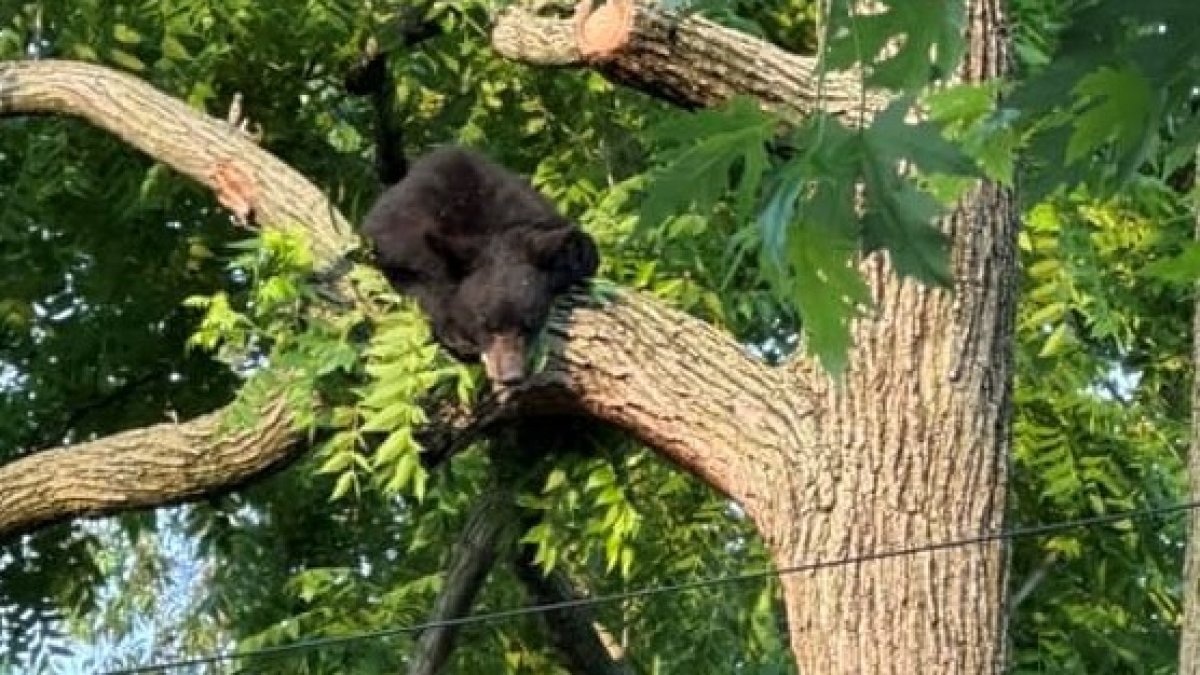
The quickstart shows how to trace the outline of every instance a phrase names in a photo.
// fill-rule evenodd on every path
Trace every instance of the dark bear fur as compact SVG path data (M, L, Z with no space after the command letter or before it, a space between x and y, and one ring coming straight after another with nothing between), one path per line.
M405 177L381 196L366 218L363 231L374 244L379 266L396 289L414 298L430 319L435 339L458 359L472 363L482 357L490 380L508 386L523 380L528 342L545 323L554 296L594 274L600 261L592 238L563 216L523 178L462 147L444 147L431 152L414 162Z
M371 97L376 114L377 164L381 180L391 186L381 195L365 219L363 230L374 246L379 266L396 289L414 298L430 319L434 338L456 358L468 362L483 360L491 381L508 386L524 378L527 342L544 326L554 296L594 274L600 261L592 238L563 216L522 177L486 159L481 154L457 146L435 149L409 165L402 149L403 130L394 122L394 87L383 54L372 41L359 61L347 75L348 91Z

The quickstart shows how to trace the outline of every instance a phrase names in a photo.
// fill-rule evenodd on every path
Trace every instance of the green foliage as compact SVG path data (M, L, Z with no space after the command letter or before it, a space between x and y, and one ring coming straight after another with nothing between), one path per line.
M904 121L912 102L901 98L889 106L862 135L863 178L868 206L863 221L863 245L866 251L885 249L890 253L892 262L899 274L912 276L925 283L949 286L952 282L948 266L948 237L933 225L942 209L932 195L903 180L895 168L910 161L916 169L926 174L944 174L964 176L978 176L976 168L959 149L943 139L939 130L930 124L909 124Z
M313 272L313 257L300 233L266 229L260 237L229 245L230 249L243 251L229 262L229 268L249 282L242 312L236 311L231 305L229 296L221 291L212 296L193 296L184 301L185 306L205 310L198 330L189 341L189 345L218 352L224 361L235 367L253 356L255 352L265 352L275 345L286 345L300 323L303 311L315 295L305 284L305 278Z
M1014 503L1023 522L1044 521L1180 502L1185 498L1182 465L1189 411L1191 281L1196 278L1192 235L1195 213L1182 203L1176 176L1196 153L1192 100L1199 73L1196 55L1197 4L1172 0L1151 0L1137 5L1105 2L1019 2L1018 42L1029 76L1016 83L1004 106L1017 115L1025 159L1022 196L1032 205L1022 243L1028 286L1019 324ZM1014 588L1024 591L1014 616L1015 672L1176 672L1182 521L1172 520L1062 535L1036 544L1022 541L1014 550Z
M282 389L300 428L329 429L329 438L322 444L320 473L336 476L331 499L360 494L364 476L389 495L402 491L424 497L427 477L419 462L414 430L428 421L422 405L441 400L452 392L464 406L472 400L477 374L448 360L431 341L425 320L410 302L401 307L394 293L380 285L377 273L372 280L354 273L362 291L372 293L391 310L379 318L370 343L363 348L350 337L363 318L351 313L336 316L332 321L307 319L306 310L320 298L308 281L313 271L313 258L300 234L267 229L261 237L231 246L240 252L229 265L248 281L247 291L236 308L225 292L189 298L185 304L205 311L189 345L211 351L232 368L252 375L230 417L244 425L252 424L260 406ZM322 393L326 403L337 403L328 414L319 414L317 394ZM356 395L348 398L342 391L351 382L361 383ZM382 443L373 439L383 433Z
M1148 277L1179 286L1187 286L1200 278L1200 244L1189 242L1184 247L1182 251L1176 255L1151 262L1145 267L1144 274Z
M681 229L689 216L702 217L724 206L734 222L749 222L756 211L757 232L739 231L726 252L733 265L726 275L743 274L744 251L758 247L760 262L747 271L767 281L779 300L798 313L808 346L831 372L841 372L849 346L849 323L857 310L868 302L865 286L855 266L860 253L887 250L897 273L929 284L950 285L947 238L934 226L945 207L918 181L947 176L976 178L981 175L973 160L943 137L938 125L905 122L913 100L901 97L862 132L853 132L831 117L816 115L785 137L791 159L773 161L767 151L777 124L751 102L736 99L724 108L686 115L651 131L664 149L659 156L663 164L650 175L641 212L642 227L662 223L664 239L673 242L698 236L705 229ZM954 100L944 95L943 117L967 128L980 145L993 134L978 129L983 112L951 111ZM857 207L856 183L864 186L861 212ZM668 219L666 213L688 212Z
M1122 188L1141 169L1164 177L1178 165L1180 152L1189 155L1195 150L1195 136L1191 129L1195 116L1191 104L1200 76L1200 34L1190 28L1200 22L1200 6L1186 0L1150 0L1132 5L1091 0L1072 4L1068 22L1052 9L1055 20L1041 37L1042 49L1053 54L1052 60L1038 66L1032 76L1016 84L1007 105L1020 112L1022 127L1028 138L1026 155L1031 166L1024 196L1032 204L1059 187L1085 183L1093 190L1109 194Z
M309 281L314 269L314 259L300 231L265 230L260 237L230 245L233 250L242 251L228 263L233 275L246 280L245 292L234 299L224 292L187 298L184 305L204 311L197 330L188 340L188 346L213 352L216 358L250 378L226 421L238 426L253 425L263 404L283 391L296 425L303 429L317 425L317 394L327 388L330 379L357 372L360 353L347 337L361 319L353 313L341 315L331 321L306 319L306 309L322 301Z
M958 0L881 0L872 7L870 13L860 13L854 2L847 0L833 0L830 4L829 29L829 48L825 55L827 68L831 70L845 70L857 65L865 66L868 83L874 86L898 90L912 90L925 85L935 79L946 79L956 68L964 48L965 4Z
M975 85L958 85L930 92L922 98L922 103L928 107L929 119L943 127L945 137L958 145L965 154L974 160L987 179L1011 186L1014 180L1016 151L1020 138L1010 119L996 112L998 87L995 82ZM943 198L939 192L939 200L946 201L958 194L953 191Z
M736 171L732 217L744 219L750 216L767 164L767 143L774 134L774 119L760 111L757 103L751 99L736 97L725 106L669 120L651 131L667 149L661 154L664 166L651 176L652 185L643 204L641 216L644 223L659 223L672 213L690 208L699 213L711 212Z
M335 410L331 425L336 430L322 449L323 462L320 472L338 475L332 498L344 497L353 487L358 494L362 475L371 477L385 494L408 493L424 498L428 475L419 462L420 447L414 436L415 431L429 420L422 405L453 397L464 406L472 400L480 375L448 360L432 343L424 319L411 305L404 310L391 313L381 321L371 343L363 354L366 375L370 378L355 401ZM384 440L374 448L371 437L383 433Z
M1014 518L1023 523L1049 522L1184 501L1182 454L1186 444L1189 294L1162 284L1147 284L1143 269L1190 234L1188 225L1150 204L1163 203L1154 184L1145 183L1122 200L1101 201L1080 192L1032 210L1021 243L1028 281L1019 321L1016 444L1014 450ZM1016 672L1176 672L1174 630L1180 613L1178 581L1183 519L1176 519L1067 532L1042 540L1020 540L1014 545L1014 589L1024 589L1014 620Z
M1065 160L1071 164L1110 144L1121 154L1127 154L1146 144L1153 133L1152 121L1157 116L1155 92L1150 89L1149 82L1133 69L1102 68L1081 78L1073 91L1077 99L1078 111L1074 130L1066 149Z
M520 502L521 506L539 513L539 524L530 529L522 538L522 542L535 545L535 562L548 572L554 569L560 557L572 554L585 561L601 551L606 573L617 569L623 578L631 578L636 555L633 542L640 529L640 517L624 485L610 463L598 460L578 462L551 470L539 495L525 495ZM644 455L633 455L622 469L629 470L628 464L644 460Z
M458 3L441 17L449 32L395 61L409 150L451 140L478 146L520 172L597 237L604 253L600 297L617 286L641 289L724 329L769 361L785 357L800 334L831 371L843 369L850 321L870 297L854 265L865 251L887 250L899 272L927 283L946 282L946 241L931 225L943 209L982 175L1022 188L1031 206L1021 244L1026 283L1019 318L1012 522L1037 523L1179 500L1188 393L1188 292L1197 273L1188 212L1163 181L1191 163L1200 123L1188 106L1197 77L1197 5L1190 0L1010 2L1019 70L1012 82L939 88L961 53L962 3L895 1L866 16L832 2L824 69L864 64L873 83L906 93L868 128L857 130L819 113L788 130L747 101L685 116L615 87L595 73L531 69L496 57L487 46L488 3ZM95 530L75 524L38 532L0 556L0 651L36 671L66 646L56 629L112 649L78 657L88 671L210 653L231 643L245 649L420 623L441 587L445 554L494 469L484 452L467 451L433 475L420 468L415 430L437 403L468 400L480 380L431 346L425 321L367 269L350 273L380 313L314 320L303 311L316 302L303 241L273 233L237 251L232 269L223 255L238 232L206 192L75 121L5 118L0 147L0 458L215 409L241 390L241 425L255 422L255 404L283 388L317 452L260 484L157 518L127 516ZM401 3L214 0L0 2L0 57L21 58L41 9L46 53L118 66L219 117L238 91L267 148L320 184L353 220L374 197L369 105L342 93L340 75L366 35L382 35ZM750 523L727 500L622 438L567 436L573 447L530 470L542 480L521 490L520 505L543 521L524 533L543 567L562 571L592 595L766 569L770 562ZM1013 549L1013 588L1025 592L1012 617L1015 672L1173 672L1181 531L1178 519L1022 540ZM597 618L648 673L791 673L778 628L777 584L754 582L639 598L597 608ZM469 673L560 672L537 619L467 628L448 671ZM246 672L397 672L414 642L400 635L241 663ZM740 0L691 8L801 51L815 52L817 4L801 0ZM510 609L528 601L509 570L498 565L474 611ZM915 124L906 116L916 99L930 121ZM180 606L163 611L182 585L192 589Z

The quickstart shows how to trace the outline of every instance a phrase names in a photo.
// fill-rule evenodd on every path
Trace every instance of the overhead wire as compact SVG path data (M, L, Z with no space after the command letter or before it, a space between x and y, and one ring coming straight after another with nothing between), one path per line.
M100 675L135 675L217 663L225 661L261 658L428 630L481 624L561 610L582 608L626 600L762 579L928 553L998 541L1040 536L1077 528L1088 528L1112 524L1127 520L1142 520L1200 509L1200 500L1147 509L1129 510L1107 514L985 533L933 543L892 549L751 572L648 587L600 596L533 605L348 635L317 638L241 652L233 652L106 671Z

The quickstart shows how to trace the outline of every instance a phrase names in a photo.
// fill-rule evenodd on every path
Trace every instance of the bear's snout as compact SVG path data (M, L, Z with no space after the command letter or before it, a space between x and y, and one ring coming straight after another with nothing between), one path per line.
M503 386L514 386L522 382L525 378L525 339L518 333L507 333L493 336L489 346L482 355L482 359L488 379Z

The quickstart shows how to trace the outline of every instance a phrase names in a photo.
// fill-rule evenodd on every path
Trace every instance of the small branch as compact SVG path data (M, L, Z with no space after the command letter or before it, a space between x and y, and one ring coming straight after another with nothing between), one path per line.
M476 501L464 528L452 550L442 590L429 617L429 621L434 622L460 618L467 614L494 564L498 538L510 521L513 508L513 495L506 486L494 481ZM408 671L408 675L434 675L440 672L452 651L459 626L444 626L427 629L420 634Z
M575 607L549 611L543 614L543 623L550 636L552 644L563 660L569 671L575 675L635 675L637 671L627 663L620 645L603 627L594 621L586 608ZM580 598L564 571L556 570L547 576L533 563L531 547L526 544L514 564L515 575L525 587L532 604L544 605L571 601Z
M1011 595L1008 605L1008 611L1012 613L1029 597L1045 579L1053 567L1057 564L1059 556L1056 552L1050 552L1038 566L1026 579L1020 588Z

